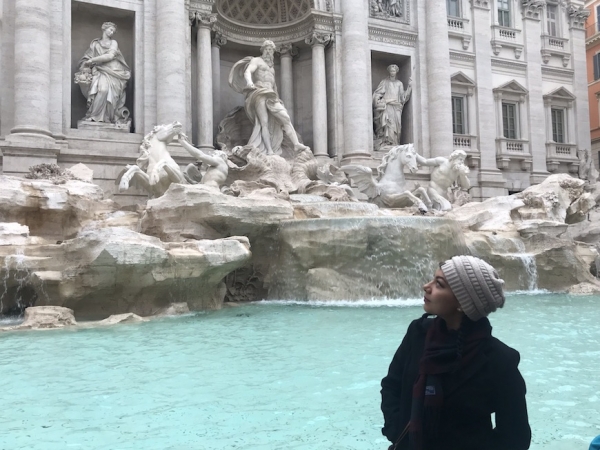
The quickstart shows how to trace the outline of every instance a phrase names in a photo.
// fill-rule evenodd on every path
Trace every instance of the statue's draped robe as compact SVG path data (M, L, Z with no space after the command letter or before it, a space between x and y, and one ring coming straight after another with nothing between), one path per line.
M251 89L247 88L247 82L244 77L247 67L253 57L249 56L242 59L233 66L229 75L229 84L237 93L242 93L246 96L245 103L245 111L250 120L254 125L252 134L247 144L255 147L266 153L267 149L263 140L262 132L262 126L256 113L258 102L264 99L269 114L268 125L271 147L275 154L281 154L284 135L282 124L273 116L286 110L276 91L268 87L261 85L261 82L254 82L256 89Z
M374 118L376 139L380 139L383 145L400 145L401 123L404 104L408 101L412 90L411 86L405 91L402 83L398 80L392 80L386 77L379 85L373 95ZM385 103L385 109L379 109L378 107L383 100Z
M125 107L126 96L125 91L126 85L131 76L130 70L120 50L103 46L100 39L96 39L91 42L90 47L79 62L80 70L82 63L98 56L104 55L110 52L114 57L111 61L95 65L92 69L92 83L88 86L80 85L84 94L87 98L88 109L85 119L91 121L113 123L124 123L130 114Z

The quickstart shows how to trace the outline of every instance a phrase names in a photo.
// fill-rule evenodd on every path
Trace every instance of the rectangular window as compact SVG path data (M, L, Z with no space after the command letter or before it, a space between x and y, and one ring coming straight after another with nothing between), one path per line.
M498 0L498 25L505 27L511 27L511 11L510 6L511 0Z
M466 134L465 109L465 98L461 96L452 96L452 107L453 129L453 134Z
M504 103L503 101L502 106L503 134L505 138L512 139L518 139L517 118L517 104L513 103Z
M548 35L556 37L558 36L557 17L557 9L558 9L557 5L547 4L547 31Z
M460 0L446 0L447 8L447 14L448 16L457 17L461 17L460 12Z
M597 5L596 8L596 30L599 31L600 31L600 5Z
M555 108L551 108L552 127L552 131L553 141L556 143L565 143L565 113L564 109Z
M600 53L598 53L593 56L594 80L596 80L600 79Z

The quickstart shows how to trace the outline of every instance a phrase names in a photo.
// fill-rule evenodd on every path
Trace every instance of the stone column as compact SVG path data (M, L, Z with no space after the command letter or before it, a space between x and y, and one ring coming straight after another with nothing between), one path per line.
M293 124L294 122L294 109L293 86L293 74L292 63L293 57L297 56L299 50L291 44L283 44L280 48L280 60L281 68L280 74L281 78L280 97L284 104Z
M325 58L325 46L331 42L332 38L331 34L319 32L313 32L312 36L306 39L306 43L312 46L312 95L313 117L313 153L318 158L322 158L329 159L328 150L328 140L327 101L326 79Z
M23 133L43 139L51 139L49 110L50 98L50 0L15 0L15 55L14 78L14 127L10 133Z
M502 136L501 117L502 117L501 100L494 96L492 81L493 77L492 72L490 44L491 39L490 16L490 9L486 2L481 2L473 0L472 4L473 40L472 44L475 52L477 95L476 99L478 123L472 125L479 137L480 167L478 177L479 188L474 190L474 197L478 200L483 200L495 196L505 194L504 187L505 182L502 174L497 167L496 156L496 138ZM430 118L430 123L433 128L437 127L436 121Z
M542 6L534 2L530 5L524 5L522 10L523 18L523 31L525 59L528 63L526 72L529 107L529 136L522 135L522 139L528 139L530 152L532 156L532 172L530 178L530 184L537 184L543 181L549 174L547 170L546 157L547 153L546 148L546 116L542 88L542 76L541 69L542 65L541 44L541 16L543 12ZM551 123L549 131L551 136Z
M573 78L574 82L574 94L576 98L574 107L577 127L576 132L576 141L578 150L591 149L591 141L589 112L586 57L585 36L585 22L590 13L587 9L580 9L573 5L569 5L568 10L570 25L570 37L572 57L571 60L574 74Z
M445 18L446 4L445 0L427 0L426 28L427 44L426 48L427 70L429 126L430 156L435 157L442 156L447 157L452 148L453 141L451 93L451 82L448 70L450 66L448 31ZM440 21L440 11L444 16Z
M213 90L212 94L213 102L213 136L215 136L218 131L218 126L222 118L220 97L221 91L221 71L220 48L227 43L227 38L220 33L214 33L212 40L212 78Z
M342 91L344 138L344 147L343 164L367 162L371 160L373 129L371 110L371 88L369 84L370 62L370 52L368 44L368 17L367 2L363 0L345 0L341 2L341 11L343 15L342 30L343 47L342 52ZM445 42L449 39L446 35Z
M0 141L0 147L3 157L3 174L8 175L21 175L28 172L28 167L43 163L56 163L59 151L50 129L51 69L51 0L14 0L14 82L13 86L14 96L13 127L4 141Z
M184 124L187 122L187 110L186 105L189 100L186 94L186 48L186 33L189 33L189 26L185 0L156 0L156 56L157 124L163 124L178 121Z
M211 42L211 28L213 23L216 22L216 14L200 12L194 12L194 18L197 29L197 77L196 81L198 100L198 116L197 120L198 140L197 145L201 148L213 149L213 76Z

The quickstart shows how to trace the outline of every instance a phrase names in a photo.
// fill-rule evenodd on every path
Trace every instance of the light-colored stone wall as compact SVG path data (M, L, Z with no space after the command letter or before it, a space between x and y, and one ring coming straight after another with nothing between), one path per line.
M583 149L591 145L583 116L588 114L588 90L585 80L585 31L571 27L567 9L559 8L559 28L565 52L552 52L544 57L545 10L538 19L524 19L520 3L515 1L509 38L500 35L494 2L462 1L462 17L457 21L446 18L443 1L436 0L435 9L430 2L407 0L407 20L395 21L369 17L369 3L365 0L337 0L330 12L312 11L312 16L291 26L282 25L272 29L226 23L219 16L213 30L224 34L228 41L220 47L218 73L220 117L213 117L213 129L229 110L244 104L244 96L230 89L227 78L234 63L247 55L257 55L263 38L296 45L300 53L292 59L293 124L307 145L313 147L313 91L326 92L328 154L337 158L377 166L379 155L373 154L371 94L380 81L387 76L386 66L395 62L400 68L399 78L406 84L411 75L414 82L411 99L404 108L402 142L413 142L424 156L447 156L455 146L450 126L450 76L460 72L475 82L468 113L473 158L470 175L476 200L524 188L546 178L547 141L551 133L547 125L543 96L561 88L576 96L568 129L569 143ZM211 12L211 0L43 0L49 7L48 23L50 47L49 129L54 140L51 153L36 153L35 158L53 159L66 166L82 161L94 168L96 181L114 195L113 181L123 166L135 160L142 137L158 122L180 120L197 143L199 122L197 74L196 29L191 26L188 10ZM134 127L131 134L83 132L72 128L85 112L84 100L72 78L78 61L92 39L100 36L100 23L109 20L120 26L115 38L134 74L127 91L128 105L133 113ZM513 81L528 91L520 108L521 137L528 144L529 166L514 158L501 169L497 160L501 123L493 90ZM15 86L15 1L2 1L0 15L0 138L10 138L15 122L15 96L20 96ZM334 40L324 48L326 87L313 84L313 51L304 41L315 30L329 27ZM563 173L573 168L564 160L554 170ZM277 84L281 84L279 55L275 65ZM121 198L126 203L139 198L129 192ZM12 160L12 166L29 163L31 159ZM177 156L182 164L187 160L182 153ZM426 179L427 171L420 171L418 177ZM319 8L325 11L328 5L320 1ZM584 3L576 0L570 2L576 6Z

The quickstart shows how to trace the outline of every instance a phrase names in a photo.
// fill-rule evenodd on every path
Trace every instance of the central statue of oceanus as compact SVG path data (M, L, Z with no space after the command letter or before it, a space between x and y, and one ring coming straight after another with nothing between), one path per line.
M416 205L422 213L427 212L432 203L425 189L420 186L412 192L407 189L404 171L405 166L412 174L418 170L418 161L422 158L417 153L412 143L393 147L384 157L381 165L377 168L378 174L375 179L370 168L362 165L348 165L340 167L357 186L358 190L367 195L370 201L381 206L392 208L399 208Z

